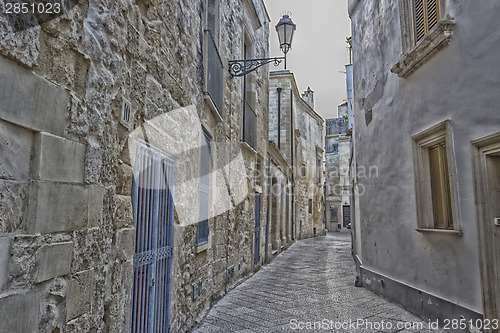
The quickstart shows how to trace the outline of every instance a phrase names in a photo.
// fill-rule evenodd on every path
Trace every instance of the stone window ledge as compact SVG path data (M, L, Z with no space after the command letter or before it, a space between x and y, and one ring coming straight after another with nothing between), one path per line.
M212 98L208 92L205 92L204 95L204 99L205 103L208 107L212 113L217 123L218 122L219 123L223 121L222 117L217 108Z
M395 73L400 77L406 78L414 72L432 57L436 53L448 45L453 34L455 23L454 19L440 20L434 28L419 41L415 47L403 55L397 63L391 68L391 72Z
M209 233L208 241L198 245L195 245L195 253L197 254L207 250L210 248L211 248L211 233Z
M443 234L452 235L460 237L463 235L463 231L459 230L438 229L437 229L417 228L415 230L421 233L430 233Z
M242 140L240 142L240 146L246 149L252 153L255 154L257 154L257 150L255 149L249 144L246 141Z

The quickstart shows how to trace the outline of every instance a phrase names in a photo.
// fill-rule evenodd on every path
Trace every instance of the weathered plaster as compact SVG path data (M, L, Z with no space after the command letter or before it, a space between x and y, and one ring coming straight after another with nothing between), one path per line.
M478 248L475 221L470 146L470 140L498 131L500 120L497 106L500 102L496 88L500 74L496 58L500 38L494 13L500 9L498 3L490 1L479 9L471 3L447 1L447 12L452 14L457 25L449 45L436 54L405 80L390 72L390 68L399 60L401 44L400 20L394 20L399 14L398 6L393 3L376 1L361 1L352 16L354 71L354 93L356 155L358 167L377 166L379 176L357 180L367 191L359 197L359 216L363 266L397 281L479 313L482 311L478 259ZM455 154L459 208L464 232L462 237L434 234L421 234L414 230L417 226L411 136L446 120L451 118L453 142ZM377 91L376 97L369 103L373 112L370 121L364 122L363 110L367 111L366 102L373 91ZM385 88L379 88L383 81Z

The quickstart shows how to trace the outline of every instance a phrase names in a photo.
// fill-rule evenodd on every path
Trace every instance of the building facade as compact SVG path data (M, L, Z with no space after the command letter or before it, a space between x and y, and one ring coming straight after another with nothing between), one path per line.
M479 7L467 1L430 1L424 2L405 0L390 2L350 0L349 12L352 22L354 98L355 188L363 188L357 199L354 249L357 256L363 285L368 288L402 304L410 310L433 319L474 319L481 318L492 319L500 317L498 282L500 270L498 259L500 245L499 240L497 176L499 172L498 156L500 120L498 86L499 68L496 64L500 38L499 28L496 19L500 6L497 1L484 1ZM377 167L377 176L361 175L361 168Z
M324 119L314 111L314 92L309 88L304 93L300 94L293 74L289 70L270 72L269 99L269 139L278 149L288 165L293 169L293 176L289 181L292 199L291 216L292 236L298 238L309 237L324 234L323 221L324 208L323 203L323 166L324 146L323 139Z
M349 231L348 226L350 222L351 212L350 197L351 193L349 171L349 163L351 155L351 141L350 137L346 135L348 130L348 122L344 117L326 119L325 155L325 224L327 231ZM340 116L340 109L344 104L338 107Z
M44 24L26 27L15 25L2 9L0 17L0 136L5 143L0 150L0 314L0 331L49 332L89 331L142 332L153 330L179 332L187 331L202 317L211 304L242 278L264 263L267 202L264 168L268 163L268 73L265 67L243 78L229 78L226 65L229 59L268 57L269 17L262 0L202 1L181 0L153 2L96 2L78 3L67 13Z

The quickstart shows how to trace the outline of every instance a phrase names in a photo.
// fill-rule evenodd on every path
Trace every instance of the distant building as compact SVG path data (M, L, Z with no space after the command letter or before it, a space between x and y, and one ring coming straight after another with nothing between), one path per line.
M289 185L290 193L286 192L285 199L289 194L292 199L290 206L292 214L286 215L290 221L283 224L286 230L288 225L292 226L291 230L291 238L301 238L324 234L323 229L323 138L324 119L314 111L314 92L309 88L301 95L298 89L294 76L289 70L270 72L269 96L270 100L269 111L269 139L279 151L283 158L281 165L282 171L290 167L294 170L289 176L287 181ZM273 162L277 163L280 159L272 158ZM287 235L290 231L286 231L280 235ZM285 244L285 238L280 243Z
M354 189L357 193L354 230L354 248L363 286L395 301L414 312L432 319L467 321L467 330L476 331L484 325L483 317L489 320L500 318L500 260L500 176L500 104L498 55L500 51L500 31L498 23L500 4L497 0L483 0L480 6L470 1L420 1L402 0L390 3L373 0L349 0L349 11L352 24L354 101L354 127L355 161L351 167L355 174ZM367 169L375 167L379 172L370 175Z
M351 155L350 138L347 134L348 130L347 111L347 103L340 105L338 113L340 117L326 120L325 155L325 227L330 231L337 231L346 230L350 221L350 195L349 160ZM342 117L344 109L346 118Z

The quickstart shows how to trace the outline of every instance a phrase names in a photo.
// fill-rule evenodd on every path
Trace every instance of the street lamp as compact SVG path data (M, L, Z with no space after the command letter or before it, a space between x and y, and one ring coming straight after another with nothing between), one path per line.
M236 76L244 76L249 73L254 71L258 68L272 62L277 66L284 60L285 70L286 68L286 55L291 48L293 36L296 26L288 15L283 15L283 16L275 27L278 34L279 44L280 42L280 48L284 54L284 57L250 59L236 60L231 60L228 62L229 72L232 78Z
M280 46L280 48L284 54L284 59L285 61L284 66L286 71L286 55L291 48L292 41L294 32L296 29L296 25L292 21L289 15L284 15L281 19L276 26L276 32L277 30Z

